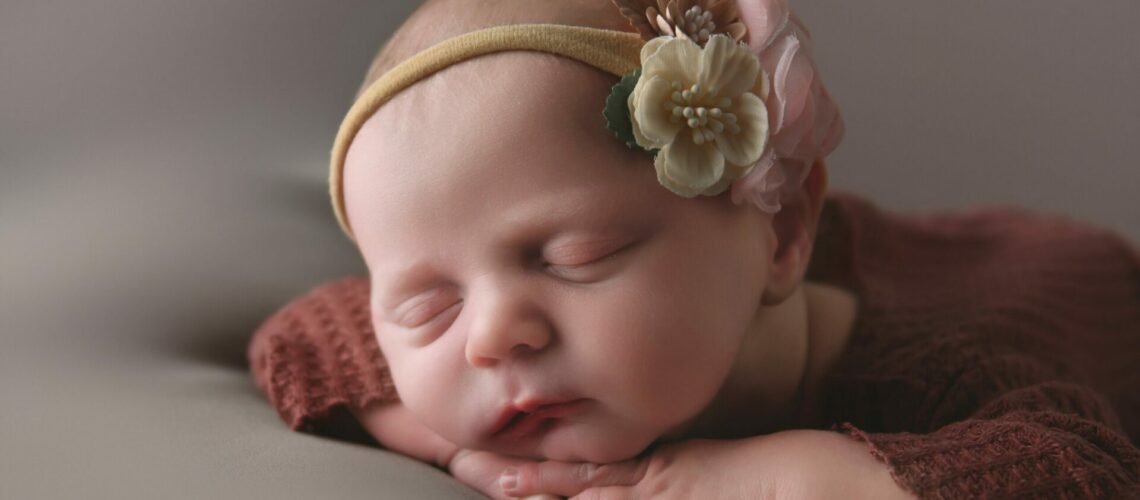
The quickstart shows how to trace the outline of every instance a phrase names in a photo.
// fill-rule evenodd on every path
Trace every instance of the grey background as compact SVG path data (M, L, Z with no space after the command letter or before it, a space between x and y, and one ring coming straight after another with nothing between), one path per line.
M324 490L347 497L447 496L472 494L438 472L385 452L289 432L253 387L244 364L244 344L260 320L291 297L323 280L364 270L348 241L340 236L328 208L323 177L333 134L378 44L412 8L411 1L97 1L4 0L0 5L0 498L237 497L311 498ZM814 32L820 71L846 117L849 135L831 159L832 187L863 193L888 208L911 211L968 209L1001 203L1069 216L1140 239L1139 171L1132 146L1140 133L1140 40L1134 29L1140 10L1135 0L1045 1L815 0L792 3Z

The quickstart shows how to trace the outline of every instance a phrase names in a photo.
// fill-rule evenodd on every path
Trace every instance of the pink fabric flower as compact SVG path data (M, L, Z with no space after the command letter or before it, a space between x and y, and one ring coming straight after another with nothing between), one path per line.
M734 203L752 202L766 212L775 214L781 209L780 199L782 194L791 194L800 189L813 163L834 151L843 138L845 126L837 105L821 83L813 57L810 32L788 6L786 0L740 0L737 5L741 19L748 28L747 43L758 56L762 67L772 79L771 91L766 99L769 115L771 137L769 147L751 171L733 184L731 196Z

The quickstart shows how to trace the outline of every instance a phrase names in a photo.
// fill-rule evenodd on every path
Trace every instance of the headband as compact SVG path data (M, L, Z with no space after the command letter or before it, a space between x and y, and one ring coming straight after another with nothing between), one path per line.
M843 133L843 121L815 74L806 30L785 5L786 0L760 0L751 17L764 20L752 29L753 47L740 42L747 33L731 0L613 0L638 33L549 24L525 24L494 27L451 38L409 58L368 86L349 110L338 131L331 154L329 181L333 208L342 230L353 239L343 199L343 168L350 145L367 120L395 95L420 81L455 64L484 55L509 51L533 51L568 57L620 77L603 108L608 127L630 147L653 153L660 184L683 197L718 195L731 188L734 203L749 201L771 214L780 210L779 194L799 188L813 161L833 151Z
M330 191L336 216L343 230L351 237L352 233L345 210L342 186L344 162L351 142L367 120L384 104L401 91L441 70L466 60L493 53L518 50L543 52L567 57L590 65L620 77L636 69L640 65L639 54L644 41L637 34L575 26L540 24L527 24L495 27L470 33L444 41L408 59L370 85L353 105L341 125L333 148L330 169Z

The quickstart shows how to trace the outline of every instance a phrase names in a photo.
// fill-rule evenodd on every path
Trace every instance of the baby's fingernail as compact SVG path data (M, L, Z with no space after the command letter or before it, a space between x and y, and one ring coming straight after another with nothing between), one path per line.
M513 491L517 488L518 480L518 469L511 467L504 470L500 477L499 483L504 492L509 492Z

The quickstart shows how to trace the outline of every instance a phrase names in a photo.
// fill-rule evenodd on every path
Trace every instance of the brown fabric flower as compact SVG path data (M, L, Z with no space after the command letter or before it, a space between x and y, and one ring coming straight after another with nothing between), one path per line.
M644 39L648 40L661 35L656 28L656 18L658 10L658 0L612 0L614 4L619 10L621 14L625 17Z
M710 36L717 33L727 34L738 42L742 41L747 31L745 25L741 22L733 0L612 0L619 10L630 22L633 27L647 40L660 36L672 36L691 40L703 46L708 42Z

